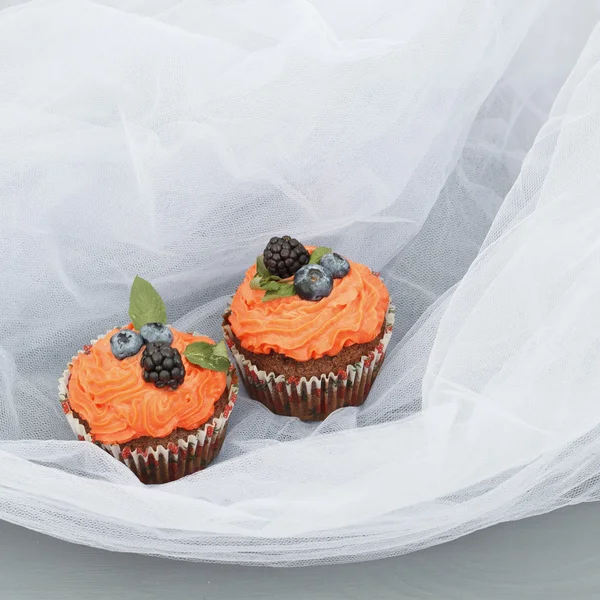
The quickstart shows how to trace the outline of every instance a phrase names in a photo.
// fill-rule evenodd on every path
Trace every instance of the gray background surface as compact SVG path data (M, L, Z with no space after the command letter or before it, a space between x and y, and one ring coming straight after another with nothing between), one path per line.
M273 569L178 562L134 555L112 553L59 541L0 521L0 599L5 600L37 599L90 600L123 598L127 600L185 598L196 600L265 600L277 598L299 600L383 599L406 600L448 599L465 600L600 599L600 503L571 507L540 517L494 527L441 546L397 558L360 564L292 569Z

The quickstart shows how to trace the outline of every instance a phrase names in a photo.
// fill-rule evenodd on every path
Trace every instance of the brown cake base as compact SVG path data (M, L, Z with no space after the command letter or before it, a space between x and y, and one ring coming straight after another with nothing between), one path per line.
M196 430L187 430L179 427L163 438L143 436L120 444L107 444L94 440L88 422L70 407L68 390L69 370L68 368L59 382L59 395L64 412L71 427L80 440L94 443L106 451L128 467L144 484L160 484L170 482L203 469L217 456L225 439L228 420L237 398L238 388L238 380L235 370L232 366L227 375L227 386L222 396L215 404L213 416Z
M151 447L156 447L162 444L163 446L169 443L178 443L179 439L187 439L189 435L194 435L197 430L188 430L181 428L176 428L167 436L160 438L146 436L140 437L124 443L119 444L122 450L126 447L144 448ZM214 406L213 416L222 414L228 403L228 390L226 389Z
M337 373L341 370L345 371L348 365L360 362L361 358L377 348L385 333L385 321L378 335L372 341L362 344L356 344L343 348L336 356L325 356L321 358L300 362L279 353L257 354L243 348L239 339L232 333L232 338L237 349L245 358L259 369L268 373L275 373L283 375L287 378L294 377L304 377L309 378L314 376L318 377L332 373ZM223 326L229 326L228 316L226 313Z
M372 342L347 347L335 356L300 362L277 353L257 354L244 349L232 330L229 321L229 311L224 315L223 328L226 342L232 353L240 375L251 398L260 402L276 414L297 417L306 421L321 421L335 410L348 406L358 406L364 402L384 360L386 349L392 334L395 310L390 304L380 332Z
M168 435L162 438L143 436L118 444L122 450L127 447L134 448L141 448L156 447L161 444L164 446L171 442L176 443L182 438L186 439L190 435L194 435L197 430L189 430L181 428L177 428ZM228 392L225 390L219 400L215 403L213 415L218 415L222 413L228 403ZM72 415L85 427L86 431L91 435L91 429L88 422L75 410L71 409Z

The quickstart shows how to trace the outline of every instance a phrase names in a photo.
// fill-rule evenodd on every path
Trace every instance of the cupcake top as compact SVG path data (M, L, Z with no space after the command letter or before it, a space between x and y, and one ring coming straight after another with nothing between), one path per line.
M244 280L234 295L230 309L229 322L233 333L239 340L243 348L257 354L280 353L299 362L337 355L344 347L370 342L381 332L389 302L389 293L380 278L364 265L344 259L327 248L304 246L286 236L282 238L273 238L255 265L248 269ZM286 262L291 252L300 246L291 258L302 265L290 265L294 277L293 282ZM277 271L287 279L274 275ZM302 259L304 248L307 258ZM283 244L274 241L288 242Z
M176 427L194 431L213 416L215 403L221 398L226 389L226 372L230 366L224 343L216 344L209 338L180 332L159 322L166 319L164 305L149 283L137 278L132 291L130 311L133 323L122 329L114 329L79 353L69 366L68 399L70 406L85 421L94 440L108 444L124 443L136 438L146 436L160 438L168 436ZM139 287L144 288L148 298L139 300ZM154 302L154 308L139 311L140 306Z

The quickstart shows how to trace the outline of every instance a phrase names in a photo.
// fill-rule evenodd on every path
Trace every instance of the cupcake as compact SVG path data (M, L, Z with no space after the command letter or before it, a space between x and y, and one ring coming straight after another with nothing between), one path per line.
M225 437L228 419L237 397L238 386L235 371L229 360L224 342L217 344L207 337L181 332L167 326L165 305L150 283L138 277L132 285L129 314L132 322L124 328L111 329L108 333L87 345L72 359L59 382L59 396L68 421L78 438L98 445L130 468L143 483L165 483L195 472L207 466L219 452Z
M295 239L285 236L272 238L263 253L246 273L245 279L237 290L224 317L223 327L226 341L236 362L239 373L250 396L259 401L276 414L296 417L308 421L322 420L335 410L347 406L358 406L364 402L384 360L385 352L392 334L394 311L387 288L379 276L364 265L350 261L328 248L304 246Z

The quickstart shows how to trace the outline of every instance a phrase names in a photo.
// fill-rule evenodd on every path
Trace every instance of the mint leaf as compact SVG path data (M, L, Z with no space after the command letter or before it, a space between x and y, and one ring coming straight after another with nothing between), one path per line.
M274 281L262 281L260 289L267 291L277 291L282 284L279 283Z
M266 292L262 299L262 302L266 302L280 298L294 296L296 292L293 284L285 283L278 283L278 290L270 290Z
M265 279L258 276L254 276L250 281L250 288L254 290L258 290L273 291L277 290L279 286L278 282L280 278L273 276Z
M136 330L139 330L144 325L148 323L167 323L167 315L164 303L160 296L151 283L138 276L136 276L132 285L130 295L129 316Z
M212 356L213 350L214 345L210 343L206 342L194 342L189 344L184 351L184 355L185 355L191 363L198 364L193 360L197 357Z
M218 357L224 357L228 359L229 361L228 356L227 347L224 341L222 339L219 343L214 346L212 352L213 356Z
M324 255L332 252L332 249L327 247L318 247L310 254L309 264L317 264Z
M184 351L184 355L190 363L194 364L206 369L214 371L225 372L229 369L230 363L225 344L223 341L218 344L211 344L207 342L194 342L188 345Z
M259 277L263 278L267 278L270 276L270 272L268 270L265 265L263 256L261 255L257 257L256 264L256 272Z
M295 289L292 283L282 282L280 277L270 274L264 263L263 255L257 257L256 264L256 275L251 279L249 284L251 289L256 290L263 290L266 292L261 301L265 302L278 298L291 296L295 295Z
M250 281L250 288L254 290L258 290L262 289L262 279L258 276L254 276Z

